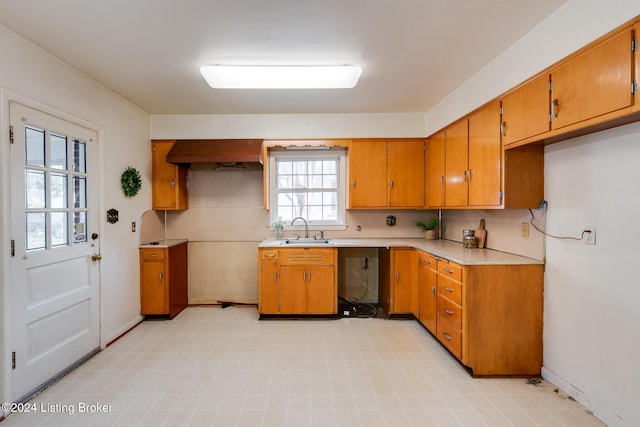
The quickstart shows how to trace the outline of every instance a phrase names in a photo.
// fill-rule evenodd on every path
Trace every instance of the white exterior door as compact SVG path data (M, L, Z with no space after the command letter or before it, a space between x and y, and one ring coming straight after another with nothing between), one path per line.
M99 282L99 186L97 132L16 103L10 105L10 123L13 135L11 150L11 180L12 250L11 317L13 369L13 397L16 401L27 397L73 364L100 347Z

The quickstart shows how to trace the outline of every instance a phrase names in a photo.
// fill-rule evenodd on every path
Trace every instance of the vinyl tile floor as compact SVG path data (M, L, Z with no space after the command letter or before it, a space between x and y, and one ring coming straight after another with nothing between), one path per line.
M600 426L604 425L581 405L546 381L534 385L521 378L472 378L461 366L420 324L413 320L359 319L319 320L259 320L255 307L190 307L170 321L145 321L79 367L28 402L37 412L9 414L0 427L19 426L297 426L421 426Z

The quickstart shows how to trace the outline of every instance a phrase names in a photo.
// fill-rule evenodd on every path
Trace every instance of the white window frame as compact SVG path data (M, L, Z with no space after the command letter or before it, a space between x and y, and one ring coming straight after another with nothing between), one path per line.
M345 189L346 181L346 149L342 147L334 147L323 149L312 149L304 147L305 149L300 148L292 149L273 149L269 150L269 191L270 223L274 223L280 219L277 210L277 202L278 192L276 187L277 183L277 160L283 160L287 161L294 160L319 160L336 159L338 162L337 220L333 221L319 221L315 220L311 221L307 220L309 230L317 231L324 230L345 230L347 226L345 221L346 213L346 193ZM298 221L293 225L285 221L284 224L284 230L304 230L304 225L302 221Z

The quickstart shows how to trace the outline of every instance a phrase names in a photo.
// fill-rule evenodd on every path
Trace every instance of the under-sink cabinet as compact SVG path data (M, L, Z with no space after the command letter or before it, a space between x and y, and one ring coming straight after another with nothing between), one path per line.
M284 315L311 314L320 315L337 313L337 249L333 248L261 249L259 251L259 314L266 315L279 314Z

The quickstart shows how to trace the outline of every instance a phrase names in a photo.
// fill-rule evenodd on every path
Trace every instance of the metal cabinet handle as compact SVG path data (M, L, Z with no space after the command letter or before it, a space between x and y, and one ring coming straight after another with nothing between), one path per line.
M275 272L274 271L273 278L274 283L277 282L277 274L279 273Z
M445 176L443 175L441 175L441 185L444 186L445 184Z
M443 335L446 339L451 341L452 339L452 337L448 334L444 332L443 331Z
M556 97L556 99L553 99L551 105L552 114L554 118L557 118L559 114L559 101Z
M171 183L171 189L174 190L175 188L175 181L172 180Z
M267 258L272 258L276 256L276 254L274 253L267 253L263 255Z
M162 272L160 273L159 274L159 282L161 283L163 282L163 278L164 276Z
M155 253L151 253L153 254L148 254L149 257L156 257L159 255Z
M444 290L448 292L453 292L453 289L450 287L445 287L447 286L443 287Z
M436 298L435 297L436 291L436 286L433 286L431 289L432 297Z
M308 272L307 273L308 282L311 283L312 275L311 277L311 273L310 271Z
M356 188L356 180L353 180L352 183L352 188L356 189L354 188Z
M431 264L431 261L429 259L425 259L422 261L426 264Z
M453 313L453 311L449 309L445 308L442 310L447 314L452 315Z
M468 170L464 170L463 173L463 179L465 183L468 182L467 171Z
M395 278L396 282L398 282L400 277L400 273L398 272L395 273Z
M453 270L449 268L444 268L443 271L444 271L451 274L453 273Z
M503 137L506 136L506 122L504 121L503 120L500 124L500 132Z
M390 189L394 188L393 187L393 180L391 180L389 181Z

